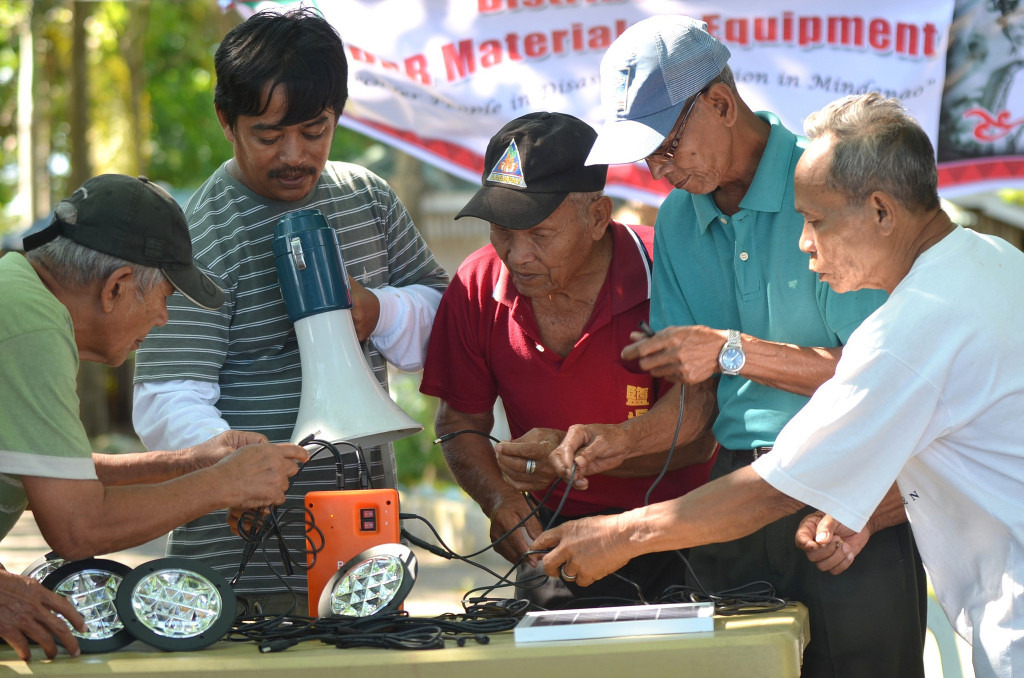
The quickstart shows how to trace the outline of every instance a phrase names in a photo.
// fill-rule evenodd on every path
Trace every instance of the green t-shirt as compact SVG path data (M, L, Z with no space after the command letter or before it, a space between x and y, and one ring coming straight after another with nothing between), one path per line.
M71 317L64 305L47 289L23 255L12 252L0 258L0 372L0 481L0 540L8 533L28 504L21 479L24 475L66 479L97 479L89 441L79 417L79 401L76 390L79 361Z
M718 329L736 329L765 340L811 347L835 347L843 345L853 330L888 297L883 291L871 290L838 294L808 269L809 256L798 248L803 219L794 209L793 180L795 166L803 150L803 140L784 128L773 114L757 114L772 125L769 139L752 183L734 215L723 215L710 195L693 195L681 190L672 191L659 210L655 233L655 259L650 322L658 330L670 325L703 325ZM722 376L718 389L719 414L713 427L717 440L727 449L745 449L772 444L788 420L807 402L808 398L760 384L740 376Z

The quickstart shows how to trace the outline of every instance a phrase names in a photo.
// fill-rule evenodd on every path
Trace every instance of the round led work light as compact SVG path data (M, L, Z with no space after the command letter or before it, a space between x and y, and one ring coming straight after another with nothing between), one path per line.
M42 583L45 577L67 562L58 556L52 551L35 560L24 569L21 574Z
M189 651L204 648L220 640L234 623L237 597L221 575L211 568L191 559L169 557L144 563L124 578L116 599L116 606L125 626L134 637L156 648L167 651Z
M398 609L413 586L417 571L417 559L409 548L399 544L382 544L363 551L347 562L327 583L319 601L318 612L319 617L336 616L368 617L375 614L392 612Z
M66 563L55 569L41 581L44 586L68 599L85 618L87 631L81 633L71 627L72 633L78 640L82 653L97 653L114 651L132 642L133 637L124 627L115 606L115 597L124 578L131 571L128 566L112 560L91 558Z

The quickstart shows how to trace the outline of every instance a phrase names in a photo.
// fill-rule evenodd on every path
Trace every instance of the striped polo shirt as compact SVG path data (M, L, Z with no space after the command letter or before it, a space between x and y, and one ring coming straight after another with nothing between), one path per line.
M272 249L275 225L282 215L301 209L319 209L337 231L347 272L367 288L421 284L443 290L448 280L392 189L380 178L364 168L346 163L328 162L314 190L301 201L285 203L262 198L229 174L224 163L196 192L185 207L197 263L226 291L223 307L212 312L193 305L176 292L168 301L169 323L153 330L137 353L136 382L182 379L217 382L221 391L217 407L232 428L260 432L276 443L289 440L296 419L301 391L301 368L297 339L282 296ZM229 578L235 575L244 543L228 531L223 510L207 515L172 532L168 553L199 558ZM284 509L289 509L294 523L286 532L292 552L302 554L304 547L302 515L295 513L307 491L334 489L335 469L331 456L322 451L296 475ZM248 566L236 589L240 594L284 592L287 588L259 554ZM396 485L394 450L388 445L366 451L374 487ZM387 387L386 361L369 341L362 343L365 356L382 386ZM358 488L358 477L353 453L346 454L345 488ZM283 572L275 544L267 549L270 566ZM294 589L304 592L306 579L302 574L286 578Z

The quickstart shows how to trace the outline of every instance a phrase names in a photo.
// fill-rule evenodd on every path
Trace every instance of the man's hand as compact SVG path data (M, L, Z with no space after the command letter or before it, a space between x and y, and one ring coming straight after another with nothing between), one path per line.
M557 478L562 467L558 460L552 459L552 454L565 435L564 431L542 428L534 428L514 441L498 443L494 448L498 464L508 484L519 491L543 491ZM532 460L536 469L531 473L527 473L528 463Z
M697 384L705 381L719 371L718 356L728 337L728 331L698 325L668 327L650 337L638 332L631 333L631 339L635 342L624 347L621 356L624 360L638 360L641 368L656 377L663 378L676 383Z
M569 521L541 534L532 544L533 550L551 550L543 558L541 563L546 573L552 577L574 578L574 583L580 586L587 586L621 568L634 556L628 550L629 543L628 532L620 521L622 514L583 518Z
M872 532L870 526L859 532L854 532L837 521L831 516L820 511L808 515L801 521L795 536L796 545L806 552L808 559L815 564L819 570L833 574L839 574L847 570L868 541Z
M490 516L490 538L493 543L507 534L509 535L495 545L495 551L511 563L518 564L523 555L531 548L530 544L542 531L542 527L536 517L532 517L521 526L517 527L529 513L531 509L522 495L515 492L509 492L496 502Z
M285 500L285 493L289 485L289 478L297 473L299 465L308 459L308 452L298 445L261 443L242 447L210 469L221 472L227 493L226 506L237 507L259 507L282 504Z
M243 529L249 528L253 527L256 522L262 522L265 517L269 515L270 509L266 506L258 508L234 507L229 507L225 520L231 532L236 536L240 536L239 529L239 522L246 513L251 514L245 517L247 521L254 521L247 524L243 524Z
M368 338L376 327L379 319L380 311L380 302L376 296L350 275L349 280L349 285L352 297L353 305L351 312L358 340L362 342Z
M53 613L62 614L80 633L85 631L85 620L69 600L47 589L31 578L10 573L0 567L0 635L14 650L23 661L29 661L31 656L29 641L34 641L42 648L47 658L53 659L57 653L57 642L64 647L73 658L80 654L79 645L65 622Z
M617 468L627 459L628 445L627 437L619 425L608 424L578 424L570 427L559 445L552 453L551 458L556 472L567 480L575 463L576 469L574 481L574 489L586 489L589 485L587 476L598 474Z
M221 433L204 442L181 451L187 456L189 465L188 472L212 466L238 449L246 445L264 443L268 441L265 435L253 432L233 430L229 430Z

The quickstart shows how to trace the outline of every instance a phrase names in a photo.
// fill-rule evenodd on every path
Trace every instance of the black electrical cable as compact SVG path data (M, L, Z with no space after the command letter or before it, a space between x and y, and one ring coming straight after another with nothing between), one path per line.
M664 477L669 469L671 461L675 451L683 420L684 406L684 400L685 384L680 384L679 406L676 426L670 447L669 448L666 459L659 474L652 483L646 492L643 506L649 505L651 497L655 489Z
M560 482L566 482L566 489L545 529L550 529L561 512L572 488L577 468L574 464L568 480L554 480L540 502L531 501L532 510L518 524L487 546L468 555L457 554L446 544L432 524L420 515L400 513L401 520L421 520L440 545L436 547L402 529L402 538L441 557L465 562L486 572L497 580L494 584L472 589L463 596L464 613L446 618L456 626L448 628L437 619L416 619L404 614L359 619L332 617L317 619L291 615L239 617L228 639L259 641L261 652L281 651L301 641L318 639L339 647L380 647L396 649L428 649L443 647L445 634L455 634L461 646L470 636L483 643L487 633L512 628L530 606L528 600L487 597L498 588L539 586L547 579L544 574L516 582L511 578L519 563L502 575L472 560L510 536L545 505ZM699 588L670 587L654 603L712 600L719 615L778 610L787 603L776 597L769 584L762 582L717 594L708 594L699 582L682 553L677 552ZM272 508L265 517L247 511L239 521L239 532L247 542L249 557L260 547L269 567L267 539L278 538L283 561L304 569L307 565L291 559L283 540L284 528L292 524L288 510L281 514ZM312 515L303 508L308 550L304 555L313 560L324 545L324 534L314 523ZM344 474L341 453L334 444L309 436L302 443L320 445L309 458L326 449L335 457L339 474ZM621 575L613 573L636 589L636 601L607 597L606 601L616 604L636 602L647 604L642 590L636 583ZM435 442L443 442L465 433L480 435L497 442L502 442L482 431L467 429L440 435ZM501 629L470 627L467 623L496 619ZM370 476L361 449L349 443L340 443L354 447L361 466L361 475ZM667 470L671 452L665 466L648 491L645 503ZM673 451L681 429L682 411L681 407L672 444ZM274 571L297 600L298 595L283 576ZM522 555L521 561L540 552L530 551ZM240 577L244 567L244 560L232 584Z
M489 642L489 634L510 630L517 622L517 616L497 614L485 616L447 614L431 618L412 617L403 612L367 617L345 617L335 616L316 619L297 617L276 620L271 624L257 624L237 623L225 640L258 642L260 652L279 652L304 641L319 640L339 648L368 647L409 650L438 649L444 647L445 638L471 639L484 644Z
M287 575L293 575L296 569L305 570L316 563L316 555L324 546L325 538L321 529L316 526L314 516L304 506L302 522L304 536L308 548L303 553L303 558L301 562L293 558L284 540L284 528L300 521L283 520L295 509L286 509L279 519L276 507L269 507L264 517L261 512L247 511L242 513L237 524L239 536L246 542L237 571L229 582L232 587L236 585L243 575L247 564L259 549L262 553L265 563L294 597L293 609L298 602L298 594L283 575L276 571L271 564L266 543L273 538L278 539L278 550ZM317 439L314 432L300 441L299 446L315 444L319 446L299 469L300 472L316 455L325 450L331 453L336 463L336 484L340 490L344 483L344 467L342 455L336 446L328 441ZM357 446L344 441L337 444L350 446L355 450L358 460L362 461L362 450ZM299 473L289 480L286 493L290 490ZM319 545L314 542L313 537L318 537Z
M744 586L716 593L709 593L697 577L685 555L677 549L676 553L683 562L696 588L681 586L670 586L653 602L694 602L711 601L715 603L717 614L727 615L744 613L767 612L779 610L787 604L785 600L776 596L774 589L768 582L753 582ZM667 473L680 436L684 413L685 385L680 384L678 415L672 441L663 467L646 492L643 505L649 505L654 491ZM532 510L530 514L510 530L486 547L468 557L472 557L492 548L515 532L546 503L557 484L557 479L551 486L541 502L537 503L530 493L523 493ZM611 574L630 585L636 592L636 600L629 600L608 596L607 600L617 604L638 602L642 604L650 604L637 583L616 572ZM516 586L508 579L512 571L501 577L492 572L498 579L497 585L480 587L470 590L464 597L464 607L471 594L477 591L490 592L499 587ZM574 464L564 495L545 528L550 529L560 515L575 476L576 468ZM484 436L495 442L502 442L484 431L466 429L445 434L435 439L435 443L445 442L463 433L469 433ZM544 576L539 575L533 579L517 582L522 589L534 579L544 580ZM435 530L434 535L449 553L453 553L440 539ZM647 328L640 327L649 336L654 333ZM527 552L522 559L539 552ZM588 604L595 601L588 598Z

